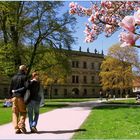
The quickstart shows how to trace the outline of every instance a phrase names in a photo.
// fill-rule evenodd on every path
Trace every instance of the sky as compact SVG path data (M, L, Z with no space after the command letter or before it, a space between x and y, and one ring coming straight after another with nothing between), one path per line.
M110 37L108 38L104 36L104 34L99 35L97 39L93 42L89 43L87 43L83 40L85 40L85 36L84 32L85 28L85 23L87 23L89 17L80 17L76 15L74 15L76 18L77 19L77 23L75 24L75 28L76 32L73 35L73 36L78 38L77 43L78 44L72 45L72 49L75 50L79 50L80 45L81 46L81 50L85 52L87 51L87 49L88 47L90 52L94 52L95 48L100 54L103 49L104 53L104 54L108 54L107 53L108 48L112 46L114 44L118 43L119 41L119 40L118 36L120 31L119 31L115 33ZM77 3L85 7L89 7L90 3L90 1L78 1ZM63 7L65 10L69 10L69 3L72 1L66 1L65 4L65 6Z
M121 33L121 30L116 32L110 37L108 37L108 38L104 36L104 34L99 35L97 39L97 40L93 41L95 42L89 43L87 43L83 40L85 40L85 36L84 32L85 28L85 23L87 23L89 17L80 17L76 15L73 16L75 16L77 20L77 24L75 24L75 27L76 31L73 35L78 38L77 43L76 45L72 45L72 49L75 50L79 50L80 45L81 46L81 50L85 52L87 51L87 49L88 47L90 52L94 52L95 48L100 54L103 49L104 54L107 54L108 48L112 46L114 44L118 43L119 41L119 36L118 38L120 31ZM90 1L78 1L77 3L83 6L84 7L89 7L90 3ZM63 7L65 10L69 10L69 3L73 1L66 1L65 2L65 6ZM74 1L75 2L77 1Z

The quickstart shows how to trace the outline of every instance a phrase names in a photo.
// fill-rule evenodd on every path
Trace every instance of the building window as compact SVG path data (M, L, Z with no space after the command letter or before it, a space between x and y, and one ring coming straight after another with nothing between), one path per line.
M92 94L95 94L95 89L92 89Z
M67 94L67 89L64 89L64 96L68 95Z
M78 94L79 96L79 89L78 88L74 88L73 90L72 88L72 94L77 96Z
M58 89L54 89L54 94L57 95L58 95Z
M91 83L94 84L95 82L95 77L93 75L91 78Z
M98 83L100 83L99 78L98 74L97 76L96 74L96 83L100 84Z
M87 89L84 89L84 91L83 95L86 96L87 94Z
M72 67L75 67L75 63L76 62L72 61Z
M83 82L86 83L87 83L87 76L83 76Z
M98 63L98 70L100 70L101 64L102 63Z
M76 63L76 68L79 68L79 62L78 61L74 62Z
M95 69L95 67L94 63L91 63L91 69Z
M72 83L75 83L75 76L72 76Z
M76 83L79 83L79 76L76 76Z
M79 61L72 61L72 67L75 68L79 68Z
M83 68L87 68L87 63L85 62L83 62Z
M79 83L79 76L72 76L72 83Z

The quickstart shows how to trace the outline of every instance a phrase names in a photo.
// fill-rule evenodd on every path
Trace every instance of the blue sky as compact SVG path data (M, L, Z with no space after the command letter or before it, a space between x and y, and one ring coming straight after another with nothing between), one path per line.
M98 39L91 43L88 43L84 42L85 38L84 29L85 31L85 23L87 23L89 17L80 17L76 15L75 16L77 20L77 24L75 25L76 33L74 33L74 36L78 38L77 43L77 44L72 46L72 49L75 50L79 50L80 45L82 49L82 51L87 51L87 49L88 47L90 52L94 52L95 49L101 53L102 49L104 52L104 54L106 54L109 47L110 47L114 44L118 43L119 41L119 40L118 36L120 31L117 32L112 35L111 37L107 38L102 34L98 36ZM89 7L90 3L90 1L78 1L77 3L85 7ZM66 1L65 4L64 8L65 10L69 10L69 3L72 1Z

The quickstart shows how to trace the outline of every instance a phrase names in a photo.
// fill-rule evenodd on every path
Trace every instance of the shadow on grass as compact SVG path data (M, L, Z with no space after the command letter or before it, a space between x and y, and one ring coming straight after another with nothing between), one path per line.
M40 108L60 108L68 106L68 104L44 104L46 105ZM2 103L1 105L0 103L0 108L7 109L12 107L3 107Z
M73 130L63 130L49 131L38 131L37 134L51 133L56 134L60 134L69 133L73 133L81 131L86 131L86 129L75 129ZM34 133L28 132L26 133L28 134L32 134Z
M46 107L53 108L59 108L69 106L66 104L44 104L46 105L40 108L48 108Z
M99 105L101 106L96 106L92 108L93 110L96 109L110 109L108 110L113 109L126 108L139 108L140 107L140 103L139 105L135 104L121 103L122 104L116 103L118 104L114 103L105 103L103 104Z
M81 98L82 99L78 98L77 99L75 98L70 98L68 99L54 99L46 100L46 104L48 102L80 102L91 101L87 99L83 99ZM92 99L91 98L91 100L92 100Z
M101 102L104 104L114 104L127 105L140 105L140 103L132 102L120 102L122 101L118 102L114 102L111 101L107 102Z

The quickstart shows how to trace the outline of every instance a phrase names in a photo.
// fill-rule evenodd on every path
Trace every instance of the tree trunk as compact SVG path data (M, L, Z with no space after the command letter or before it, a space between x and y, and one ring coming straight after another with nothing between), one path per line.
M10 27L11 32L12 36L13 46L14 50L15 48L14 52L15 50L14 58L15 66L15 70L17 70L19 66L20 64L21 66L21 60L20 53L19 48L20 50L19 45L19 40L18 42L19 38L18 35L18 31L17 31L15 26L14 25Z
M52 99L52 84L50 84L49 91L49 99Z
M6 19L7 21L4 10L2 13L3 13L3 16L1 16L1 28L3 33L4 43L7 44L9 39L8 36L6 26Z
M29 74L32 68L34 61L35 57L38 44L37 43L34 45L34 49L31 55L30 63L28 69L27 76Z

